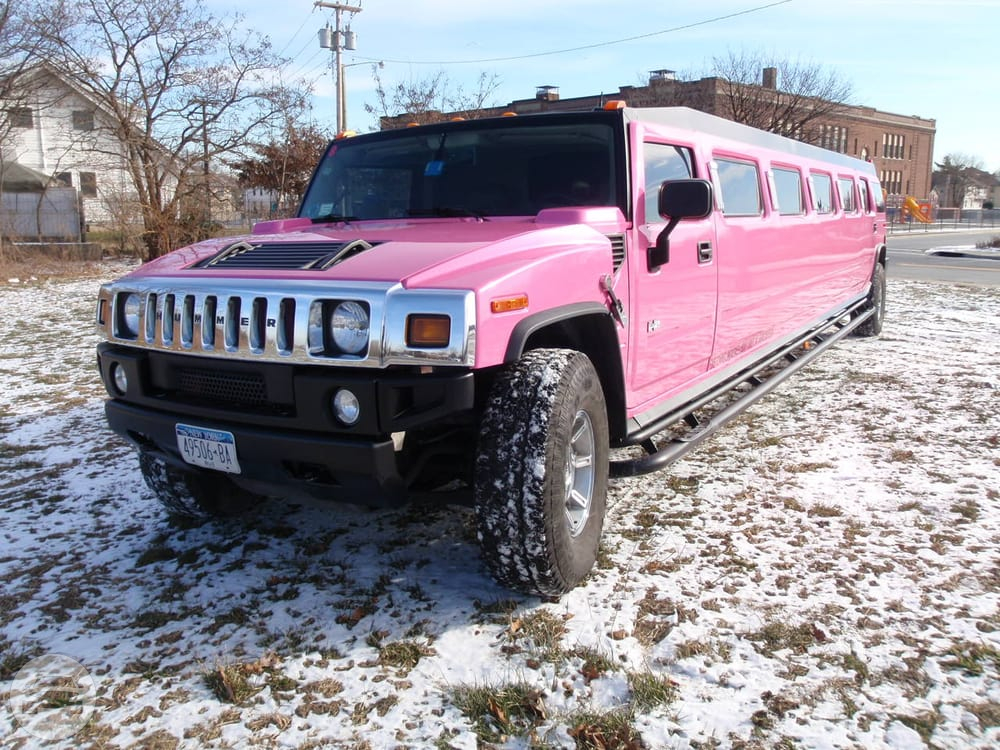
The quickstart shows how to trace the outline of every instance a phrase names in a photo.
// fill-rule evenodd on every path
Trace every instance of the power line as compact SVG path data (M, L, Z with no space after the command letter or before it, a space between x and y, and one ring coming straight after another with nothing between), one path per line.
M390 59L385 57L371 58L359 56L359 59L401 64L424 65L450 65L473 64L513 61L568 53L620 44L639 40L698 27L746 15L789 3L794 0L780 0L767 4L736 12L662 30L624 38L569 48L512 56L485 58L469 60L410 60Z
M305 26L310 20L315 11L315 5L296 31L277 54L280 57L295 40L302 31Z

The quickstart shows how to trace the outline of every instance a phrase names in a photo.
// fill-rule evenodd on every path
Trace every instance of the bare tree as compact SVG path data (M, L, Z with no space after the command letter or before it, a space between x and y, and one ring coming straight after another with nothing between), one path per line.
M980 175L986 175L982 170L983 163L980 158L963 153L955 152L946 155L941 163L935 163L935 172L933 176L933 183L938 190L941 206L962 208L967 192L976 184Z
M475 120L489 105L489 101L501 84L498 75L480 72L475 89L468 91L459 86L454 86L444 71L440 71L423 79L403 81L388 89L384 85L377 67L373 66L372 72L376 85L376 103L365 103L365 110L378 119L378 127L394 127L400 122L414 122L421 124L443 121L447 117L459 116Z
M281 62L272 52L268 39L243 29L241 17L217 18L206 11L199 0L62 0L36 9L36 32L51 48L47 58L61 74L71 79L98 107L116 146L110 157L121 157L143 215L145 253L150 259L200 235L199 218L188 207L211 205L211 162L221 156L240 151L262 129L285 117L288 111L304 106L301 96L277 81Z
M852 86L834 71L825 69L819 64L771 58L760 52L744 51L730 51L725 57L713 57L710 74L720 79L722 96L729 111L720 114L738 122L812 143L820 142L822 125L839 115L852 96Z
M235 171L240 185L247 188L260 188L271 192L276 200L278 215L287 215L300 199L330 139L314 125L302 125L289 120L279 138L251 146L252 156L228 162Z

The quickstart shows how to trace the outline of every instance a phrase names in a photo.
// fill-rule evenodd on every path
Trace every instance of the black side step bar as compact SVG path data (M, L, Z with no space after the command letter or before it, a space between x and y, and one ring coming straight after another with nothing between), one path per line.
M641 444L649 454L638 458L610 461L610 476L615 478L640 475L662 470L699 445L729 422L874 314L874 310L862 310L868 300L862 300L841 312L835 321L829 322L795 339L767 357L745 369L703 395L629 436L631 444ZM730 392L742 384L749 384L749 389L737 398L722 407L708 419L701 421L695 412ZM651 437L683 419L690 429L657 449ZM778 369L773 369L783 359L786 363Z

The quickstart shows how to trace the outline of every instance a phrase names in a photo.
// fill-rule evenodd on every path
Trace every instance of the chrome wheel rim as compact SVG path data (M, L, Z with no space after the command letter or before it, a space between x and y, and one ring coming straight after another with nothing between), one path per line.
M595 439L592 421L588 413L581 409L574 417L565 469L565 513L570 535L575 538L582 532L588 521L592 505L595 477L594 455L595 451Z

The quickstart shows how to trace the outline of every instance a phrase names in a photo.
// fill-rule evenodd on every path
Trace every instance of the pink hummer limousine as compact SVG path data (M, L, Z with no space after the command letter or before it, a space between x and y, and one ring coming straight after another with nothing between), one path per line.
M634 109L615 104L602 110L441 123L334 140L318 166L296 218L258 223L248 237L216 239L181 248L100 289L96 320L106 339L98 348L109 426L136 445L144 479L169 511L200 516L237 511L264 496L388 504L427 494L474 504L483 557L499 583L525 592L555 597L581 582L596 560L610 478L653 471L670 464L843 335L878 335L884 314L886 249L883 194L871 164L684 108Z

